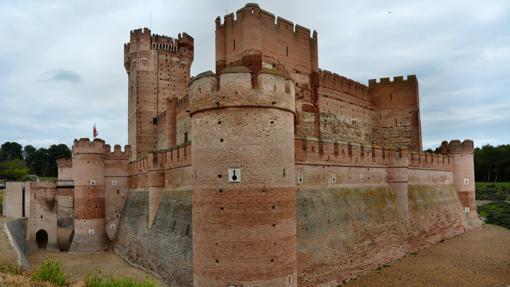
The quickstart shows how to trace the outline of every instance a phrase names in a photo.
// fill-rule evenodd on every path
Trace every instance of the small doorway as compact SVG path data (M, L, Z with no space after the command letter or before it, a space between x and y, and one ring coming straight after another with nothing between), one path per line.
M40 230L36 232L36 242L39 249L45 249L47 248L48 240L48 236L47 232L43 229Z

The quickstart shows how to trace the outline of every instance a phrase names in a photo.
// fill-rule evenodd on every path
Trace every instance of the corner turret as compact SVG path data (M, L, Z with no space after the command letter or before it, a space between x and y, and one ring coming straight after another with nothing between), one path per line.
M96 138L92 142L87 138L83 138L75 140L72 149L72 175L74 182L74 237L70 247L70 252L83 253L103 251L108 247L108 241L105 230L105 199L104 184L105 158L106 146L104 141Z

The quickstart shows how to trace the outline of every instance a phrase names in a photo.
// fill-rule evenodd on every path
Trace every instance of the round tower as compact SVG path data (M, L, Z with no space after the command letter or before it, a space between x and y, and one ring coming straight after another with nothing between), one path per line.
M228 286L297 286L296 231L296 216L294 130L295 92L293 82L275 71L265 69L253 76L246 67L226 67L216 76L210 72L197 76L190 86L190 107L192 126L192 164L194 171L192 202L193 232L193 285L197 287Z
M70 247L70 252L83 253L102 251L108 247L108 242L105 230L105 203L104 180L105 144L103 140L99 139L95 139L91 142L88 138L82 138L74 141L72 152L73 167L72 174L74 181L74 237Z
M459 198L466 213L475 215L474 218L476 218L475 186L474 161L474 144L472 140L465 140L462 142L459 140L453 140L448 143L443 141L442 145L443 153L446 146L447 152L453 156L453 168L454 182Z

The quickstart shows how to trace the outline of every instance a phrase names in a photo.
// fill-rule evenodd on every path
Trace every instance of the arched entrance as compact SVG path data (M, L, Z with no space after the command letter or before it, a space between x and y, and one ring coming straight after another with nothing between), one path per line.
M45 249L47 248L48 240L48 236L47 232L43 229L40 229L36 234L36 242L39 249Z

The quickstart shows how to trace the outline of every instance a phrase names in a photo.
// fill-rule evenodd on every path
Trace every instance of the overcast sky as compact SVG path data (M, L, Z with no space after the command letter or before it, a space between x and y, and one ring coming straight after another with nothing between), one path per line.
M92 137L92 125L96 123L100 137L112 144L127 144L127 75L123 66L123 43L129 42L129 30L149 25L154 33L175 36L180 32L186 32L195 38L195 60L192 67L192 74L214 69L214 18L245 6L245 1L180 1L16 1L0 0L0 142L14 141L39 147L57 143L72 144L73 138ZM422 129L424 148L435 147L443 140L472 138L476 145L510 143L510 1L445 1L263 1L257 3L264 9L318 32L319 38L319 66L366 84L368 79L389 76L416 74L419 80Z

